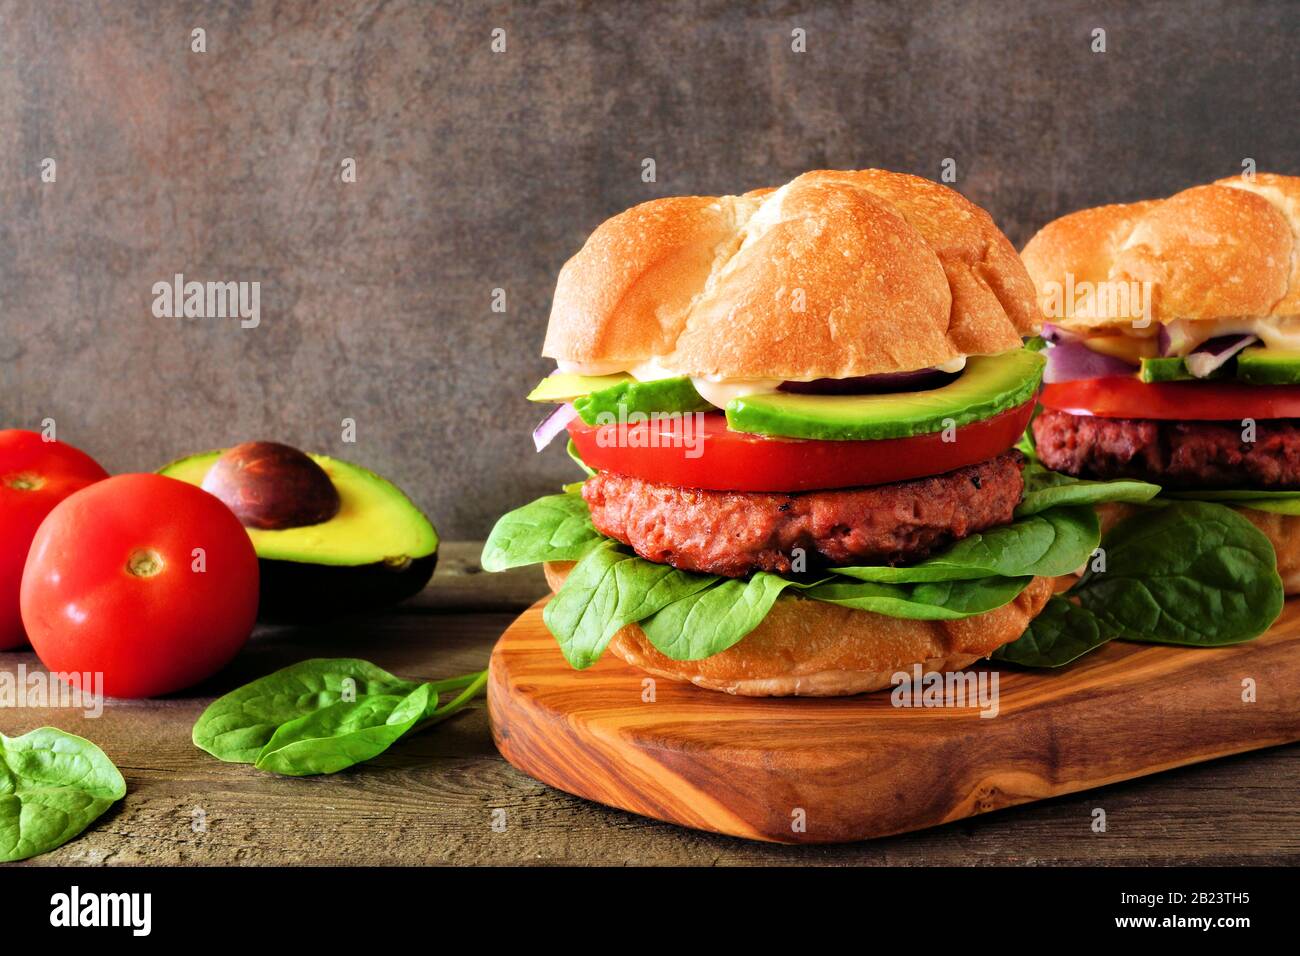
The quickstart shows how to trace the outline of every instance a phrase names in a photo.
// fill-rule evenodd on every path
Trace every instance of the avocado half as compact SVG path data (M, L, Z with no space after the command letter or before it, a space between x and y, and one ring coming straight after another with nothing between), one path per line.
M419 592L429 582L437 561L438 536L431 522L397 486L367 469L326 455L308 455L324 470L341 498L336 516L317 524L274 530L245 527L260 561L259 619L272 622L306 621L373 610L394 604ZM224 450L220 448L176 460L159 469L157 473L199 486Z

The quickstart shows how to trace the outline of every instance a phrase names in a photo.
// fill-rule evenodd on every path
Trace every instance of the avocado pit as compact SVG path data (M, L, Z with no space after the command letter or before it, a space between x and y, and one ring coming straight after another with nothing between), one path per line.
M419 592L429 581L437 561L438 535L427 517L394 483L355 463L318 454L305 455L313 467L304 467L295 449L268 442L254 442L227 450L214 450L191 455L166 464L159 473L214 492L241 520L259 558L260 587L259 618L269 622L294 623L324 620L386 608ZM269 498L255 499L258 485L269 480L285 487L264 489ZM318 491L327 499L326 506L303 507ZM270 514L274 528L256 524L247 519Z
M277 442L253 441L234 446L222 453L203 479L201 487L218 498L232 511L245 527L266 530L280 530L323 523L338 515L341 504L340 496L329 476L315 461L298 449Z

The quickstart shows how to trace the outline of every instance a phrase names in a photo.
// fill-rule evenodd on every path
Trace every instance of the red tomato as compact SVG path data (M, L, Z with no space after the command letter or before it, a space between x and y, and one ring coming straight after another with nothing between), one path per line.
M20 581L32 539L45 516L64 498L90 484L108 477L107 472L89 456L70 445L54 441L46 442L40 433L14 429L0 431L0 650L21 646L25 640L19 605Z
M661 419L637 424L589 426L577 419L567 427L582 459L591 468L637 477L655 483L714 490L789 492L874 485L938 474L991 458L1013 446L1027 426L1033 407L1032 401L988 419L957 428L946 442L943 431L903 438L860 441L803 440L769 437L728 430L723 413L703 414L703 442L692 451L683 446L682 438L700 438L679 430L686 419ZM653 439L660 447L649 447Z
M115 476L73 494L52 511L35 535L20 588L22 616L33 648L50 671L73 674L69 683L78 684L80 672L102 673L105 694L122 697L158 696L188 687L215 673L239 651L252 630L258 603L258 563L250 538L239 521L219 499L185 482L149 473Z
M1044 385L1039 399L1045 407L1073 414L1112 418L1135 418L1173 420L1227 420L1287 418L1300 417L1300 385L1255 385L1230 381L1144 383L1134 377L1124 376L1081 380Z

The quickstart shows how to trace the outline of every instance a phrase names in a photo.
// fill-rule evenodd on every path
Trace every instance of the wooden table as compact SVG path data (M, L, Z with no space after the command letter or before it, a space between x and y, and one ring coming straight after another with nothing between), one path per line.
M288 663L314 656L358 656L406 677L440 677L483 668L495 639L510 621L547 589L537 568L489 576L478 567L479 543L444 543L436 578L422 595L387 615L318 628L262 627L232 667L198 692L161 700L109 702L98 719L70 710L7 709L0 712L0 729L11 736L47 724L91 738L120 766L129 787L127 797L78 840L27 863L39 864L702 864L1201 864L1300 863L1300 744L1248 754L917 832L861 844L804 848L762 844L686 830L595 805L550 789L517 772L496 754L483 705L400 745L368 765L330 777L290 779L215 760L191 745L191 726L212 697ZM0 668L38 667L34 654L0 652ZM1093 809L1106 811L1107 831L1092 832ZM207 827L198 833L193 822L201 815Z

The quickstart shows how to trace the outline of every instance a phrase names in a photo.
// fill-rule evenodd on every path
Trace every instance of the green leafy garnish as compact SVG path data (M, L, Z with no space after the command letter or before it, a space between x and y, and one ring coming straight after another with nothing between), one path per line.
M1288 515L1300 515L1300 491L1242 489L1228 490L1166 491L1164 497L1177 500L1194 500L1223 503L1236 507Z
M1017 640L996 649L992 655L994 659L1036 668L1055 668L1069 663L1113 639L1113 633L1092 613L1061 596L1057 595L1050 598L1041 613L1031 621L1024 634Z
M1012 522L962 539L943 552L910 566L897 567L875 566L835 568L834 573L862 580L890 583L909 583L976 579L989 576L1054 576L1076 571L1097 546L1100 534L1097 516L1090 507L1060 507L1041 513L1035 513Z
M572 438L569 437L566 447L566 451L571 460L575 462L583 471L587 477L592 477L597 473L592 469L582 459Z
M1271 542L1251 523L1225 506L1206 502L1170 501L1161 507L1145 509L1117 524L1102 542L1101 554L1065 595L1054 597L1022 637L994 652L997 659L1033 667L1058 667L1113 639L1197 646L1220 646L1248 641L1265 632L1281 611L1284 595Z
M1285 599L1272 544L1251 522L1220 504L1186 501L1144 511L1119 523L1108 535L1104 544L1105 571L1090 569L1070 591L1118 636L1133 641L1212 646L1246 642L1264 632L1280 614Z
M1065 506L1093 505L1108 502L1146 503L1161 492L1160 486L1135 479L1122 479L1103 481L1087 480L1048 470L1035 460L1031 460L1023 469L1024 491L1020 505L1016 508L1016 515L1020 517L1038 514L1049 509Z
M579 670L594 664L617 631L628 624L640 621L669 605L682 600L714 583L715 577L676 570L670 566L649 562L619 550L612 540L602 538L572 570L560 590L544 609L543 618L570 664Z
M374 758L404 736L428 727L464 707L486 685L486 671L428 683L400 679L368 662L355 659L312 659L292 665L245 685L214 701L201 715L191 734L195 745L223 761L255 764L256 768L293 776L332 773ZM452 702L439 706L439 694L460 691Z
M51 727L43 727L13 738L0 734L0 863L21 860L55 849L77 836L126 793L125 781L115 765L93 742Z
M1096 549L1099 535L1096 515L1088 508L1054 508L965 539L933 557L909 567L870 566L827 569L818 579L759 571L739 580L683 571L643 559L594 530L585 503L576 495L542 498L501 518L484 548L483 565L488 571L547 561L578 561L563 585L543 611L544 620L571 666L584 669L597 661L618 629L637 622L653 645L671 659L698 659L720 653L757 628L781 594L792 590L801 597L902 618L925 620L952 620L988 612L1013 600L1035 575L1057 575L1078 569Z
M543 497L508 513L498 520L485 544L480 563L486 571L497 571L547 561L578 560L603 538L592 525L586 504L579 494L566 493Z

